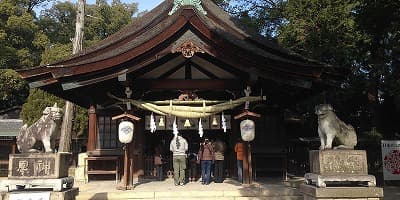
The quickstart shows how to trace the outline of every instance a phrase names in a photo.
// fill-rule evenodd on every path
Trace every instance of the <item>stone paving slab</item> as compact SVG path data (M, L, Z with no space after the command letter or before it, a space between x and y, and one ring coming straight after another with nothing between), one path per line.
M134 190L121 191L114 189L116 188L116 184L110 181L94 181L84 184L76 183L76 185L80 187L80 194L77 199L101 199L155 199L161 199L163 200L185 198L183 199L210 199L233 200L249 200L258 199L279 200L277 199L297 200L300 195L296 189L285 186L279 181L271 180L267 183L256 183L249 185L240 185L237 181L230 179L224 181L224 183L212 183L209 185L203 185L199 182L192 182L188 183L184 186L175 186L172 179L168 179L163 181L145 181L135 186Z

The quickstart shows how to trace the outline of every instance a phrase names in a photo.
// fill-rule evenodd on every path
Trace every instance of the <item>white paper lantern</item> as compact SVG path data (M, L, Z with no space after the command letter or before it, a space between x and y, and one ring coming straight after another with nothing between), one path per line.
M253 141L255 137L255 125L254 121L246 119L246 120L241 121L240 125L241 137L243 141Z
M133 138L134 128L134 124L132 122L128 121L122 121L119 125L118 131L119 141L126 144L131 142Z

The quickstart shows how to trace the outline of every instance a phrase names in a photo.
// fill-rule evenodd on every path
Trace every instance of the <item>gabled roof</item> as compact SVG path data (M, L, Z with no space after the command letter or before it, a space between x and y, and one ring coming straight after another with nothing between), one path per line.
M209 0L202 0L202 7L208 13L205 15L192 6L183 6L171 15L168 14L174 6L174 0L166 0L154 9L113 35L95 45L61 61L44 66L39 66L31 69L18 71L22 77L28 81L31 87L37 87L87 107L91 103L99 103L106 100L104 88L121 87L117 77L126 76L133 81L132 85L140 88L167 89L168 84L179 89L193 89L220 85L220 87L241 87L236 83L258 80L266 80L303 88L312 88L313 84L328 83L334 83L343 78L345 69L331 66L311 60L287 50L255 33L246 29L237 21ZM190 57L184 57L181 52L187 50L195 54ZM202 81L208 80L207 84Z

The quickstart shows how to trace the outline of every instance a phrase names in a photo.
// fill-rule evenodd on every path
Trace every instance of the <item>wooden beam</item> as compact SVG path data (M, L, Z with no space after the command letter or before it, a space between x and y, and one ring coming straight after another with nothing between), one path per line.
M192 79L192 75L191 64L190 63L186 63L185 66L185 79L188 80L188 79Z
M195 79L187 80L174 79L154 80L143 80L137 79L139 80L134 81L134 89L142 89L146 90L150 89L155 90L161 90L165 89L180 90L201 89L203 90L207 89L211 90L215 90L238 89L242 89L245 85L239 80L193 80Z
M134 115L128 114L129 113L125 113L115 116L112 117L112 120L115 120L123 118L128 118L134 120L139 121L141 118Z

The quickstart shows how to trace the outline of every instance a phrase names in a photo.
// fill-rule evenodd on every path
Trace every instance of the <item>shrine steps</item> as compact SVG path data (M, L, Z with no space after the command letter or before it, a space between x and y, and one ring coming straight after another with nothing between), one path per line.
M188 183L184 186L174 186L173 180L167 180L163 181L154 181L137 185L133 190L120 191L115 189L116 184L109 181L94 181L87 184L78 185L80 193L77 197L77 200L106 200L113 199L117 200L121 199L133 199L137 200L141 199L145 200L154 199L160 199L164 200L175 199L195 200L204 199L231 200L299 200L303 198L297 189L286 186L280 182L278 183L257 183L249 185L239 185L236 181L226 180L222 183L212 183L209 185L203 185L199 182L192 182Z

